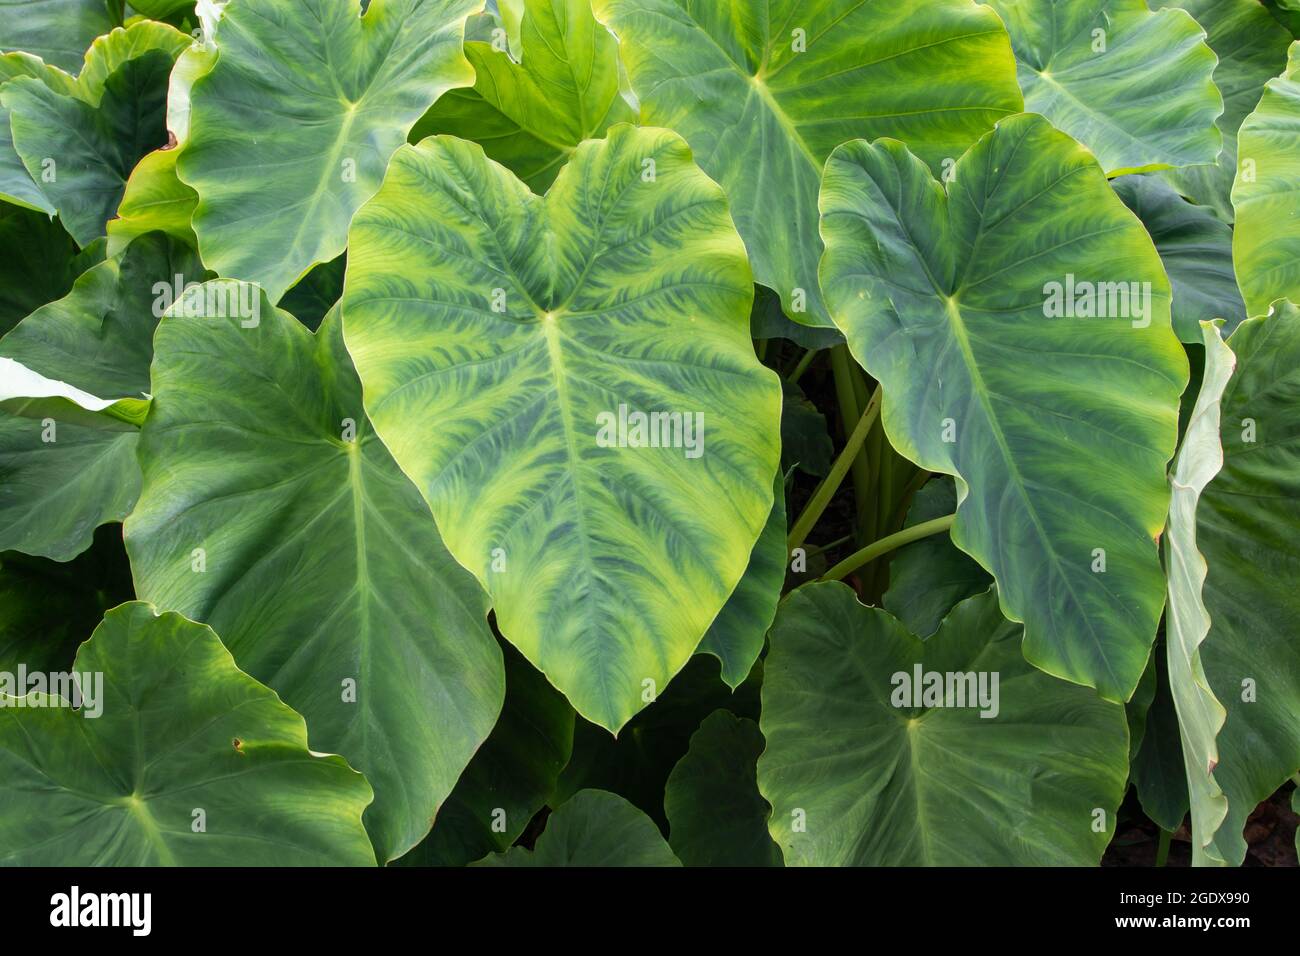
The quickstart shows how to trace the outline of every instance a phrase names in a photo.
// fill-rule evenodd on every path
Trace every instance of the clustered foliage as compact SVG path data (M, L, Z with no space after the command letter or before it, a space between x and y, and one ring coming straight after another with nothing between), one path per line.
M407 0L4 0L0 12L0 855L5 864L1097 865L1125 814L1188 831L1194 863L1240 865L1247 815L1300 771L1300 146L1300 4L1288 0Z

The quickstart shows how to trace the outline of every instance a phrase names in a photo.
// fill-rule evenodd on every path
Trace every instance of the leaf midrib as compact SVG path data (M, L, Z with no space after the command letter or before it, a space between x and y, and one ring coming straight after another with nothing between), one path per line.
M973 352L964 320L955 297L944 297L949 326L960 349L973 389L984 411L986 421L1023 504L1024 512L1028 515L1058 578L1063 581L1076 608L1083 608L1069 576L1064 573L1057 554L1028 493L1016 458L1012 453L1000 423L989 401L989 390ZM1104 650L1103 645L1088 615L1084 613L1080 615L1093 639L1099 659L1112 681L1118 684L1117 677Z

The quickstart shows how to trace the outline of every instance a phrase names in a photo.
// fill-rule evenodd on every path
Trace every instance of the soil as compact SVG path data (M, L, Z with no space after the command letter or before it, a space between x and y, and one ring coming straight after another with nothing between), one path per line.
M1298 817L1291 809L1291 795L1294 785L1287 783L1256 809L1248 819L1244 834L1249 848L1243 866L1297 867L1296 836ZM1102 866L1155 866L1160 829L1138 811L1130 819L1122 821L1102 860ZM1191 837L1185 820L1172 837L1167 866L1191 866Z

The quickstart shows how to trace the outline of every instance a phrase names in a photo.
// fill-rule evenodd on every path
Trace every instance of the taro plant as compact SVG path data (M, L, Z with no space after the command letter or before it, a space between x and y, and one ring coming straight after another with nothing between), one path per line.
M4 0L0 18L0 861L13 865L1095 865L1102 861L1239 865L1274 835L1245 825L1261 802L1285 816L1300 762L1300 49L1293 5L1245 0L461 0Z

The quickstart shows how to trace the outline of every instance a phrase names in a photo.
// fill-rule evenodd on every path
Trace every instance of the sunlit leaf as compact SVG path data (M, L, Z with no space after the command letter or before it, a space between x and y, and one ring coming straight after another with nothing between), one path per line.
M542 200L472 143L436 136L397 151L383 187L352 224L343 309L347 342L364 383L367 410L386 446L424 494L450 551L490 591L501 631L591 721L615 731L664 689L689 658L741 578L770 510L778 457L779 383L756 359L747 331L752 281L722 193L691 161L685 142L670 132L619 125L603 140L585 142Z
M1202 659L1202 645L1211 629L1211 620L1201 596L1208 567L1197 546L1197 510L1201 494L1223 465L1223 450L1220 440L1220 401L1234 369L1234 353L1223 343L1219 329L1209 322L1202 326L1206 357L1204 378L1171 475L1172 493L1168 531L1164 543L1169 582L1166 622L1169 685L1178 715L1192 819L1194 863L1204 862L1205 849L1227 813L1228 802L1213 774L1219 758L1215 741L1227 713L1208 682Z
M1300 114L1300 42L1291 45L1287 69L1281 76L1269 81L1255 111L1242 124L1239 136L1239 167L1231 198L1237 215L1232 248L1237 277L1249 315L1262 315L1277 298L1300 300L1300 149L1296 148Z
M580 141L601 136L614 123L634 121L636 113L619 92L617 41L592 15L589 0L527 0L520 28L521 60L514 60L507 49L482 40L466 40L464 50L478 77L473 88L448 91L411 132L412 143L432 134L447 133L481 143L488 156L509 168L537 193L545 192Z

